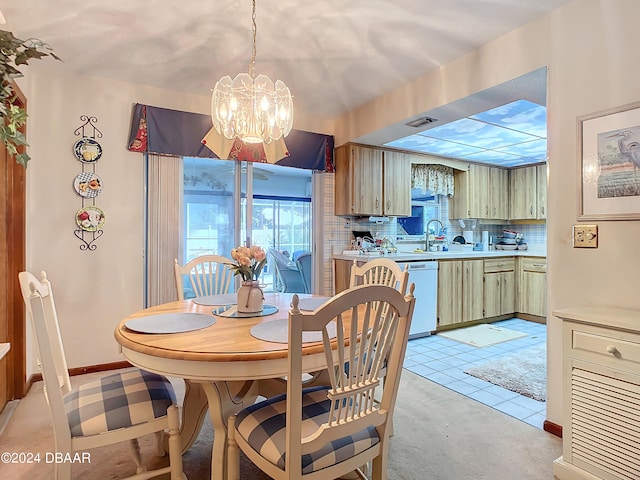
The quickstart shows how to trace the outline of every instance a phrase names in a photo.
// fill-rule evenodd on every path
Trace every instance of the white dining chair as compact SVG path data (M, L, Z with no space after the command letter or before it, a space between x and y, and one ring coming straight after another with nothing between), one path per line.
M350 287L361 285L371 285L373 284L390 286L397 289L403 296L406 292L409 277L408 264L405 265L403 269L394 261L389 258L383 257L370 260L359 266L354 258L350 273Z
M83 452L95 448L130 440L137 473L127 478L131 480L142 480L170 473L171 480L184 480L179 432L179 417L175 393L171 384L165 377L135 368L127 369L75 387L71 386L51 285L43 271L40 279L28 272L20 272L19 279L28 317L32 319L42 367L45 394L53 424L55 444L55 452L73 456L73 452ZM148 472L142 464L137 437L156 433L159 455L165 455L163 441L165 429L168 431L169 466ZM71 479L71 462L55 463L55 480L67 480Z
M406 298L393 287L378 285L364 285L343 291L313 312L300 312L298 296L294 295L288 321L289 337L287 393L257 403L230 417L228 427L228 480L239 480L239 451L243 452L260 469L275 480L321 480L337 478L355 470L362 474L360 467L372 461L372 480L386 480L389 449L389 424L395 405L414 305L413 284ZM302 347L307 335L318 336L310 339L319 343L330 380L330 386L302 389ZM381 383L380 371L386 361L388 380ZM380 403L374 401L377 388L382 390ZM358 322L351 322L351 318L358 318Z
M174 268L178 300L185 300L185 290L184 279L188 278L191 291L189 297L197 297L230 293L235 291L234 276L234 272L228 268L228 264L234 264L233 260L223 256L217 255L205 255L194 258L183 266L181 266L176 258Z

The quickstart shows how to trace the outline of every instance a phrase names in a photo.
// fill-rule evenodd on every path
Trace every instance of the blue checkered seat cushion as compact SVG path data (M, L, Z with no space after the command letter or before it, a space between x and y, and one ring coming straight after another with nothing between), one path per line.
M162 376L135 368L106 376L98 380L82 385L68 393L63 399L72 437L94 435L147 422L166 415L168 407L176 403L175 392L169 380Z
M237 415L236 424L237 433L245 439L254 450L279 468L284 469L286 456L285 447L286 407L286 395L282 394L246 408ZM375 427L370 427L354 434L337 440L326 445L317 451L302 457L302 469L304 475L338 463L358 454L379 443L379 437ZM314 387L303 390L302 409L302 430L303 436L308 435L328 420L331 404L327 397L327 387Z

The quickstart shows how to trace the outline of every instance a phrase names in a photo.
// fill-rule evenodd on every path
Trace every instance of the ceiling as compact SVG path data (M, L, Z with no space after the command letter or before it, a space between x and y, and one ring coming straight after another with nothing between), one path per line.
M399 87L564 4L570 0L372 0L257 0L257 54L255 71L286 82L294 96L294 108L309 118L333 119ZM2 11L7 23L1 28L11 31L19 38L35 37L47 42L64 61L64 67L80 74L119 80L207 96L219 77L247 71L251 52L251 0L219 0L178 2L171 0L150 0L143 2L127 0L20 0L2 4ZM358 140L379 145L416 132L415 128L406 133L402 123ZM431 115L443 123L448 116L441 111ZM498 100L492 108L509 102Z
M397 130L396 139L383 142L386 146L508 168L539 163L547 161L546 69L542 68L524 76L444 107L425 113L413 121L403 123ZM481 100L489 94L490 100Z

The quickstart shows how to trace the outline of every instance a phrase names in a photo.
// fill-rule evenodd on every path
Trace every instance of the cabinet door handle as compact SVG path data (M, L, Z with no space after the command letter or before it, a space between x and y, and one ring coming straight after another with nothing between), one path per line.
M531 204L530 209L530 213L532 216L533 212L533 207Z
M375 204L376 210L379 206L379 199L377 198L376 197Z

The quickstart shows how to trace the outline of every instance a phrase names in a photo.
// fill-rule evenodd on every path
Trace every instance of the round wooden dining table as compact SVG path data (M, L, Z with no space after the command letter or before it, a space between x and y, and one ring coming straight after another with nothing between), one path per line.
M281 379L287 375L288 361L288 345L285 334L284 341L264 341L252 335L252 328L261 323L277 321L279 325L287 318L294 293L265 293L265 304L277 309L276 313L237 318L215 315L219 307L198 304L191 300L177 301L148 308L132 314L121 321L114 332L125 358L135 366L159 374L183 378L185 382L185 396L183 406L181 432L183 452L189 448L198 435L208 408L214 431L211 478L215 480L226 480L227 418L256 401L258 395L269 396L276 391L272 385L286 385ZM178 314L195 313L213 316L215 323L207 327L185 332L167 333L143 333L127 327L134 320L152 321L154 316L159 319L168 314ZM322 343L310 342L303 345L303 370L308 373L325 370L326 366ZM311 295L297 294L302 301L306 298L316 298Z

